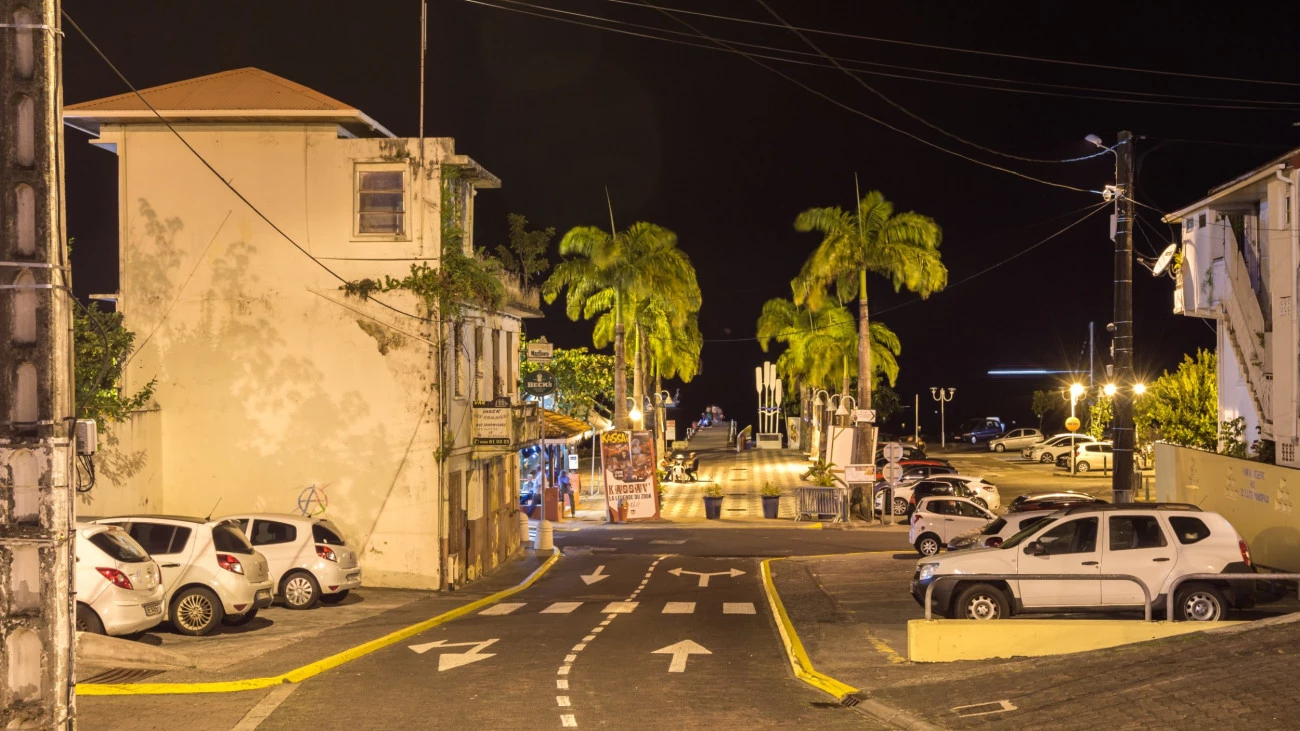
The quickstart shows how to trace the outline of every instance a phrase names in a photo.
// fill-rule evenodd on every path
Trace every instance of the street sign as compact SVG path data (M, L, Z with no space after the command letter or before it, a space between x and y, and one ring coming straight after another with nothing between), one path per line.
M526 357L529 362L548 364L553 360L553 343L540 342L531 342L526 345Z
M887 462L894 463L898 462L902 459L904 452L902 445L897 442L888 442L882 447L882 452Z
M524 380L524 391L530 395L540 397L552 394L556 389L556 379L552 373L544 369L540 369L527 375Z
M1080 420L1074 416L1066 418L1065 425L1069 431L1074 432L1080 428L1081 424Z
M872 409L854 409L854 422L859 423L865 422L868 423L874 423L876 416L876 411Z
M850 484L867 483L873 483L875 480L875 474L874 465L846 465L844 475L845 482Z
M883 466L881 472L883 479L891 484L895 484L902 478L903 472L902 466L891 461Z
M473 403L473 444L477 446L511 446L511 411L509 398L499 398L492 401L477 401Z

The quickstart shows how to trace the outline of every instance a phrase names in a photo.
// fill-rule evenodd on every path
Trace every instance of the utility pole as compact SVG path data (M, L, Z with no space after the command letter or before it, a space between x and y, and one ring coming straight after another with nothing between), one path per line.
M0 728L74 728L75 708L72 573L74 553L72 468L73 401L71 329L71 290L63 214L61 43L59 0L0 0L0 88L5 89L5 103L0 116L0 189L3 193L5 233L0 239L0 427Z
M1115 503L1131 502L1133 498L1133 477L1135 437L1132 414L1134 377L1133 364L1132 284L1134 207L1133 138L1130 131L1120 131L1116 147L1116 225L1114 270L1114 362L1118 389L1114 397L1112 493Z

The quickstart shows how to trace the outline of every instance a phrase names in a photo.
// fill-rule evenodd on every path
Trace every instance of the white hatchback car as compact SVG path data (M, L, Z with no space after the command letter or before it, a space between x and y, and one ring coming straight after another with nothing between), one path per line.
M991 451L1002 452L1016 450L1028 447L1044 439L1044 435L1037 428L1018 428L1010 431L1001 437L990 440L988 444Z
M909 541L922 556L934 556L954 537L973 528L980 528L994 520L996 516L970 499L944 496L934 496L921 499L911 517Z
M1087 434L1058 434L1042 442L1037 443L1027 448L1028 452L1025 456L1033 460L1046 464L1054 464L1057 458L1063 454L1069 454L1072 446L1099 441Z
M1247 545L1224 517L1186 504L1154 503L1150 504L1086 504L1063 509L1006 540L996 549L965 551L918 561L911 592L918 603L924 603L927 587L939 576L970 574L1007 575L1027 574L1083 577L1107 574L1131 575L1141 580L1150 591L1153 609L1162 606L1176 578L1192 574L1254 574ZM1130 581L1073 578L1066 580L954 580L939 582L932 590L932 610L947 618L996 619L1022 613L1116 612L1144 609L1143 589ZM1175 590L1175 618L1206 621L1223 619L1229 608L1248 608L1254 605L1254 581L1207 581L1180 582Z
M326 519L286 514L239 514L226 518L236 522L255 548L266 557L276 595L291 609L308 609L320 602L335 604L345 599L351 590L361 585L361 573L356 554L346 543L337 527Z
M162 622L164 590L159 567L146 551L124 531L114 526L76 523L76 567L74 588L76 595L76 631L100 634L121 635L143 632Z
M159 563L166 594L165 617L179 633L190 635L207 635L220 624L235 626L244 624L272 602L272 586L266 559L254 550L236 525L228 521L170 516L140 515L99 519L96 523L120 526Z

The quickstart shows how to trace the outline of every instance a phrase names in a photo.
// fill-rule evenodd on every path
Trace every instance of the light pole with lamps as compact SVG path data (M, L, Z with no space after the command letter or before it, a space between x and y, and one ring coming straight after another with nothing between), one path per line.
M670 394L666 389L653 394L655 409L656 440L658 449L658 457L662 459L666 451L666 409L676 406Z
M1085 391L1085 387L1080 383L1076 383L1071 384L1068 391L1071 407L1071 413L1069 419L1066 424L1067 428L1072 434L1070 442L1071 446L1071 475L1075 474L1076 451L1078 446L1077 441L1073 436L1077 431L1079 427L1079 421L1075 414L1075 409L1077 402Z
M941 448L946 448L946 430L945 407L946 403L951 401L955 393L955 387L950 387L946 389L942 387L930 387L932 398L941 404Z
M821 413L831 394L827 391L823 389L816 389L813 394L812 403L812 409L814 425L813 434L813 439L811 451L811 458L816 459L821 459L821 451L823 440L821 436L822 422Z
M834 417L843 417L854 412L845 407L845 401L851 401L856 411L856 400L853 396L845 394L834 394L827 400L827 411L834 407ZM827 433L828 431L827 455L826 462L833 463L835 441L832 429L834 420L828 420ZM852 456L850 452L849 462L852 463Z

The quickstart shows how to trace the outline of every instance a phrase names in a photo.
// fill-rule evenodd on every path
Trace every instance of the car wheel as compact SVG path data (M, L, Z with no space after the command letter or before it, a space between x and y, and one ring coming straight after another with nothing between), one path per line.
M941 550L940 542L937 536L933 534L923 534L917 541L915 545L916 550L923 556L934 556Z
M173 601L170 614L172 625L177 632L194 637L209 634L224 617L224 610L217 596L209 590L201 587L191 587L180 591Z
M288 608L299 610L312 608L320 601L320 587L316 579L309 572L297 571L286 576L281 583L280 595Z
M221 621L223 625L235 627L245 625L258 615L258 608L252 608L240 614L224 616Z
M1000 443L994 446L994 451L1000 453L1005 452L1005 444Z
M1005 596L1001 590L989 584L975 584L964 589L958 596L954 609L955 618L960 619L992 620L1004 618L1009 615L1007 602Z
M1175 611L1178 620L1189 621L1217 621L1223 619L1226 610L1222 596L1215 588L1207 584L1191 583L1179 588L1175 598Z
M97 634L105 634L102 623L95 612L85 604L77 603L76 607L75 626L76 631Z
M972 501L981 507L987 509L988 505L986 501L982 498L977 497L972 499Z
M350 590L344 590L333 594L323 594L321 597L321 603L329 605L334 605L340 603L346 599Z
M1055 461L1053 456L1049 453L1044 452L1040 458L1040 462L1044 464L1051 464Z
M892 502L893 506L893 515L904 515L908 513L909 504L906 499L899 497L895 497Z
M1085 473L1090 471L1090 464L1086 461L1080 461L1076 463L1075 468L1077 472Z

